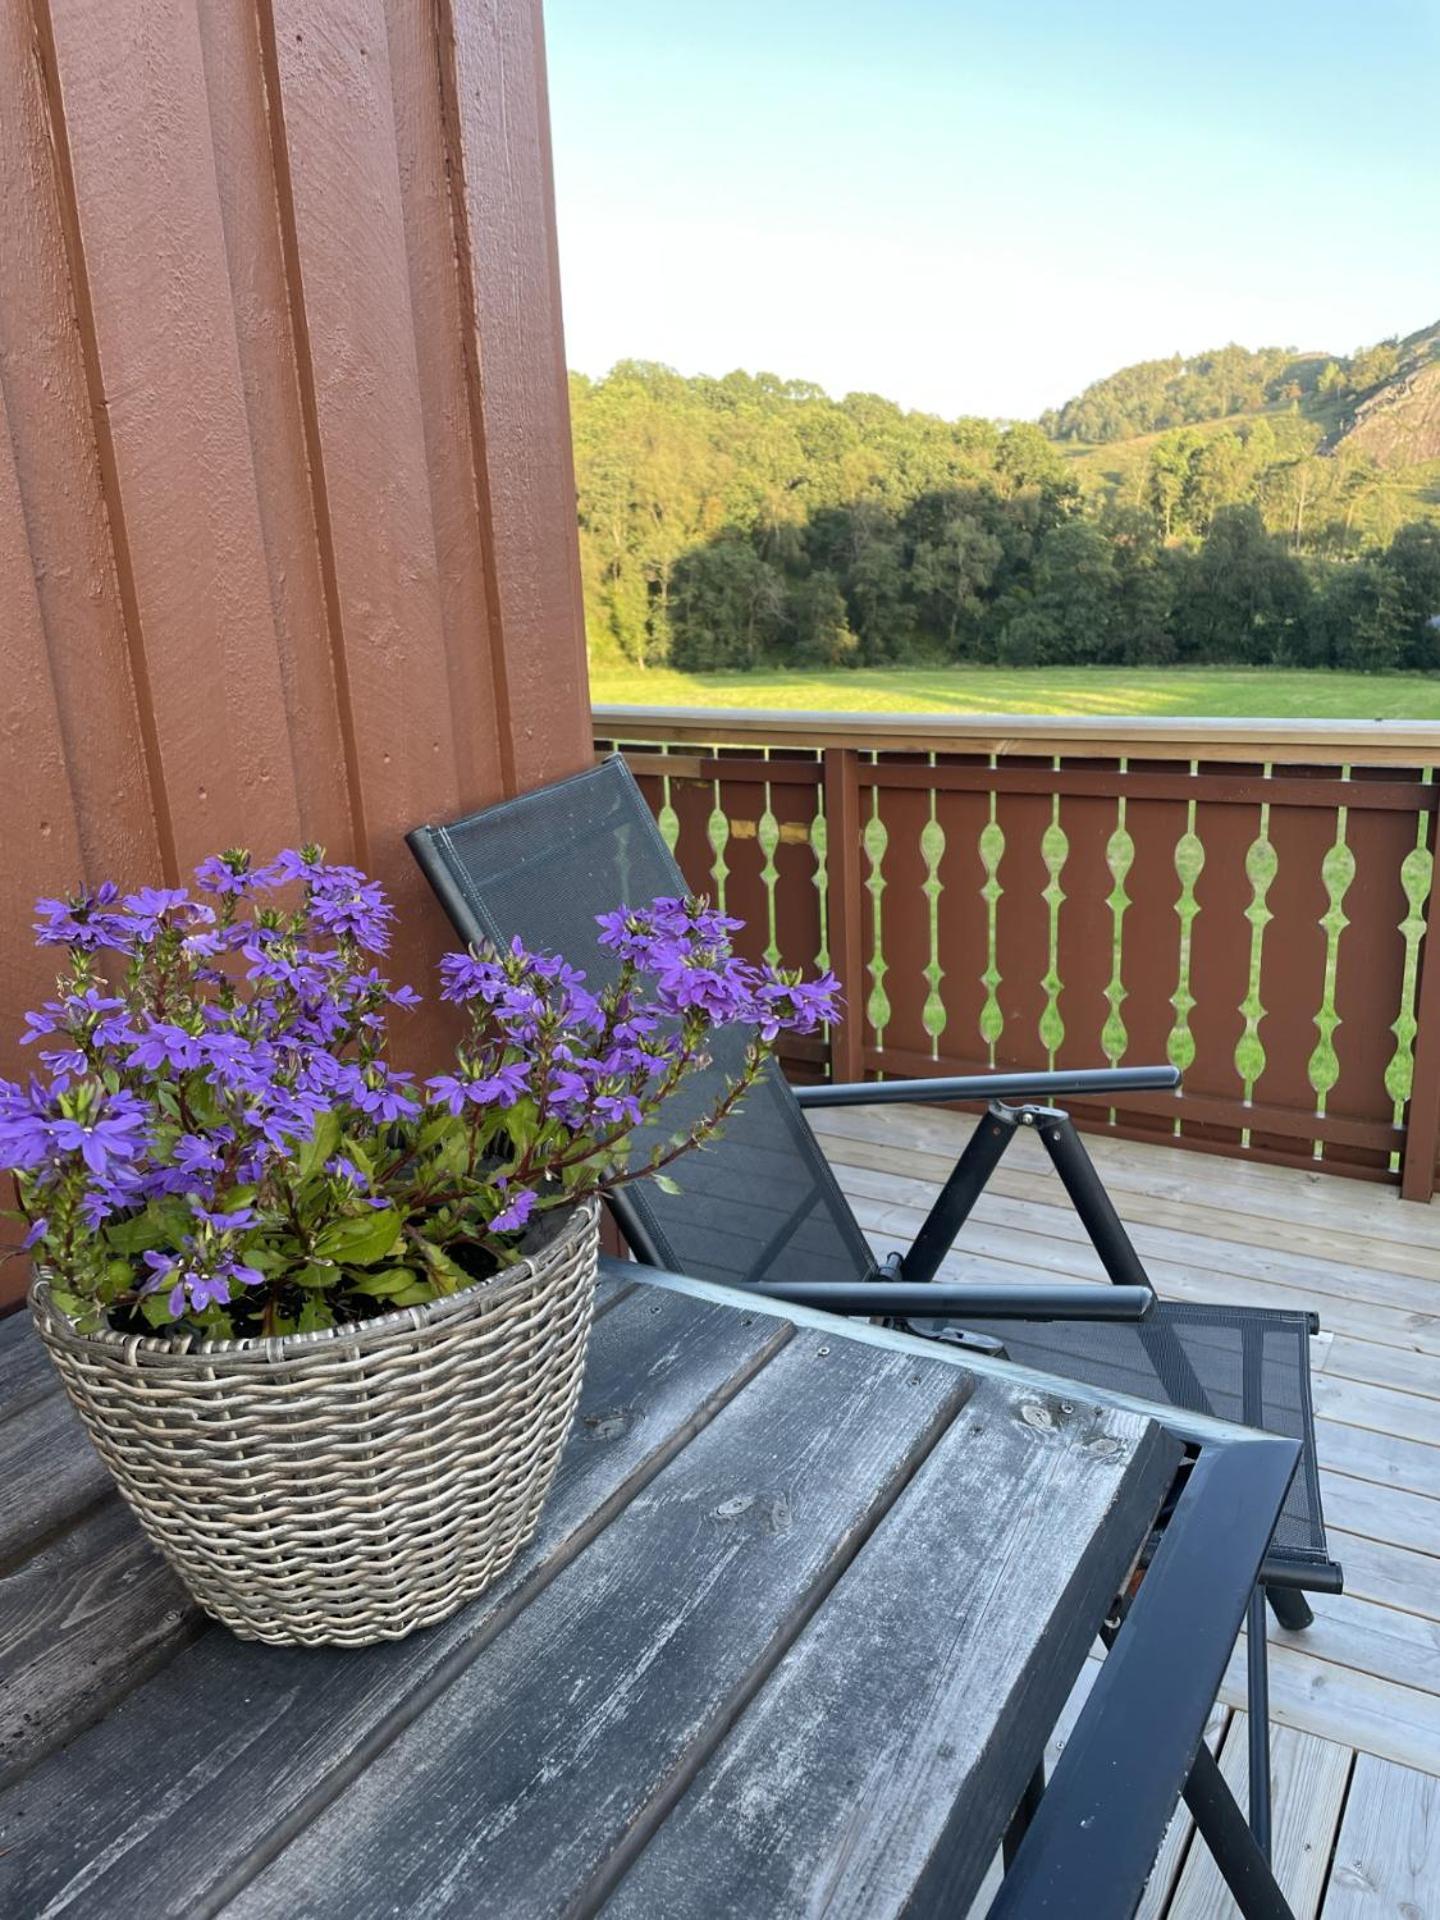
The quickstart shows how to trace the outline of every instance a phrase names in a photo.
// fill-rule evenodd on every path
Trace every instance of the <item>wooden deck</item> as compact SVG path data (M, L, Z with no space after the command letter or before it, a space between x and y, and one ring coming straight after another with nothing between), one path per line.
M1301 1920L1440 1920L1440 1205L1404 1203L1392 1189L1158 1147L1098 1140L1091 1144L1104 1178L1161 1294L1176 1298L1318 1309L1324 1331L1313 1347L1319 1452L1332 1549L1346 1570L1346 1595L1314 1598L1315 1625L1298 1636L1270 1626L1276 1870ZM811 1117L849 1199L879 1252L907 1245L970 1131L971 1120L931 1109L879 1108L821 1111ZM1022 1136L982 1200L942 1278L1104 1277L1038 1146ZM1237 1911L1183 1817L1170 1834L1142 1911L1145 1920L1223 1920ZM1211 1727L1226 1773L1243 1790L1247 1753L1241 1652Z

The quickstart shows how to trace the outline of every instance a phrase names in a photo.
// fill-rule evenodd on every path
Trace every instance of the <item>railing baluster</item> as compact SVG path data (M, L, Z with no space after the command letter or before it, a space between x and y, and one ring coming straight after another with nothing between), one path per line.
M1431 859L1424 935L1420 945L1418 979L1415 996L1415 1034L1412 1081L1402 1164L1402 1195L1411 1200L1428 1201L1436 1189L1437 1148L1440 1144L1440 884L1440 858L1440 816L1432 811L1430 821Z
M851 747L825 749L823 785L826 824L830 963L840 981L845 999L846 1018L831 1031L831 1075L838 1082L855 1082L863 1078L864 1056L863 950L860 913L862 900L860 799L857 754Z

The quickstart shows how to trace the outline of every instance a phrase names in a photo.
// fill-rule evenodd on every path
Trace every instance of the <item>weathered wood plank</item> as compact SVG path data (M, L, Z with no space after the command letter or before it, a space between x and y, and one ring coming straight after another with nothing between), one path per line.
M20 1778L39 1758L95 1720L170 1651L201 1629L202 1618L158 1553L143 1538L130 1511L118 1500L108 1501L0 1581L0 1787Z
M35 1331L28 1311L22 1308L0 1321L0 1422L13 1418L49 1395L61 1391L59 1377Z
M1427 1397L1440 1399L1440 1358L1431 1352L1401 1349L1376 1343L1368 1339L1337 1335L1328 1358L1327 1370L1350 1379L1397 1388ZM1363 1279L1356 1284L1363 1288Z
M1220 1206L1149 1201L1146 1196L1117 1190L1117 1202L1143 1258L1202 1273L1235 1271L1344 1299L1349 1276L1364 1278L1404 1276L1427 1284L1440 1281L1440 1255L1292 1222L1268 1227L1253 1215L1231 1216ZM925 1210L951 1169L946 1156L827 1134L820 1137L844 1189L856 1195ZM985 1225L1087 1246L1087 1238L1051 1168L1024 1175L1003 1164L990 1181L965 1230L967 1239ZM1163 1220L1149 1217L1163 1207Z
M1437 1289L1434 1283L1375 1266L1361 1268L1254 1253L1227 1258L1228 1246L1189 1250L1172 1234L1164 1240L1141 1229L1132 1237L1157 1287L1181 1297L1198 1287L1198 1298L1215 1298L1210 1277L1226 1268L1251 1280L1283 1286L1296 1297L1282 1304L1325 1311L1329 1302L1362 1298L1407 1313L1431 1315ZM1094 1279L1105 1277L1097 1255L1082 1234L1051 1230L1069 1224L1065 1213L1026 1202L980 1201L954 1248L960 1257L984 1259L1063 1277ZM891 1193L864 1195L854 1179L845 1182L854 1213L868 1232L914 1238L937 1190L926 1186L910 1200L898 1199ZM1011 1219L994 1217L1013 1210Z
M1323 1910L1323 1920L1440 1920L1440 1779L1360 1754L1357 1759Z
M1096 1626L1144 1540L1180 1454L1159 1428L1129 1415L1082 1406L1074 1415L986 1381L935 1450L847 1575L604 1909L619 1920L652 1916L847 1915L873 1920L907 1911L953 1911L969 1903L984 1874L995 1834L1006 1822L1071 1686Z
M1347 1592L1440 1621L1440 1558L1386 1542L1378 1541L1331 1527L1328 1531L1331 1548L1344 1567Z
M1308 1595L1315 1617L1309 1628L1290 1634L1270 1620L1270 1644L1286 1646L1313 1659L1355 1669L1431 1695L1440 1696L1440 1622L1351 1595ZM1438 1729L1440 1725L1440 1705L1432 1705Z
M1298 1920L1315 1920L1351 1768L1350 1749L1282 1727L1271 1729L1271 1775L1274 1815L1273 1858L1274 1873ZM1168 1920L1233 1920L1236 1905L1207 1848L1197 1840L1190 1848L1168 1912ZM1242 1807L1246 1804L1248 1792L1248 1715L1239 1711L1233 1717L1220 1754L1221 1769Z
M0 1424L0 1484L6 1491L0 1510L0 1570L11 1566L64 1528L90 1506L111 1496L112 1481L64 1392L45 1395L15 1417Z
M1319 1417L1316 1421L1317 1457L1321 1468L1432 1497L1440 1497L1440 1447L1401 1437L1382 1429L1358 1427Z
M1125 1195L1133 1190L1180 1202L1193 1201L1198 1190L1229 1214L1329 1229L1365 1240L1394 1242L1400 1249L1440 1250L1440 1206L1404 1203L1392 1188L1363 1186L1339 1176L1230 1159L1219 1160L1146 1144L1088 1135L1086 1143L1106 1185ZM974 1125L973 1118L918 1105L825 1109L824 1127L927 1150L953 1159ZM1007 1174L1014 1168L1039 1171L1048 1166L1038 1142L1029 1147L1022 1139L1007 1157ZM1127 1202L1116 1201L1124 1216Z
M1328 1524L1338 1529L1440 1556L1440 1499L1363 1479L1321 1470L1322 1499Z
M251 1855L277 1827L303 1824L386 1737L609 1517L611 1511L693 1435L789 1339L789 1323L638 1289L596 1321L580 1411L535 1540L508 1573L469 1610L429 1632L360 1653L326 1654L245 1644L218 1628L208 1631L93 1727L0 1796L0 1829L11 1836L0 1858L0 1910L112 1917L120 1913L189 1918L222 1896L228 1863ZM39 1822L35 1810L64 1803L65 1819Z
M483 1662L469 1669L226 1909L237 1920L264 1914L355 1916L359 1911L503 1916L509 1920L574 1911L618 1849L637 1843L783 1653L969 1392L969 1375L804 1331L492 1644Z
M1440 1696L1306 1655L1296 1643L1270 1641L1270 1701L1272 1722L1427 1771L1440 1772ZM1243 1635L1223 1681L1219 1698L1236 1707L1244 1707L1247 1699Z
M1417 1394L1351 1380L1328 1373L1316 1377L1313 1384L1316 1416L1440 1448L1440 1402Z

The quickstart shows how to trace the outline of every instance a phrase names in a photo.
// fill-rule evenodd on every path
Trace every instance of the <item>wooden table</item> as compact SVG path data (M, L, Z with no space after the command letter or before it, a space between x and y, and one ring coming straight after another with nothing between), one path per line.
M393 1645L333 1654L247 1645L197 1614L108 1486L28 1329L0 1327L0 1468L7 1495L1 1538L0 1908L9 1916L501 1916L759 1916L966 1913L1107 1609L1145 1542L1182 1450L1147 1414L897 1335L630 1269L604 1281L580 1416L536 1537L507 1576L454 1620ZM1182 1719L1166 1814L1204 1720L1205 1702L1155 1710ZM1155 1688L1110 1657L1122 1690L1132 1719ZM1222 1665L1253 1566L1220 1628ZM1073 1846L1093 1823L1055 1809ZM1045 1874L1036 1822L1021 1857ZM1145 1756L1143 1725L1124 1739Z

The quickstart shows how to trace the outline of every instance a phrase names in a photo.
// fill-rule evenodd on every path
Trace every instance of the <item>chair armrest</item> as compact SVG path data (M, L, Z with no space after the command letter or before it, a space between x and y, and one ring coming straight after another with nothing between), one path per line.
M869 1282L762 1282L743 1291L797 1306L807 1306L841 1315L893 1318L1013 1319L1027 1321L1100 1321L1137 1323L1147 1318L1156 1298L1146 1287L1088 1283L1020 1284L913 1283L878 1280Z
M801 1109L904 1102L952 1102L1000 1099L1046 1099L1059 1096L1102 1096L1153 1090L1178 1089L1182 1075L1172 1065L1159 1066L980 1075L797 1086L793 1090Z

